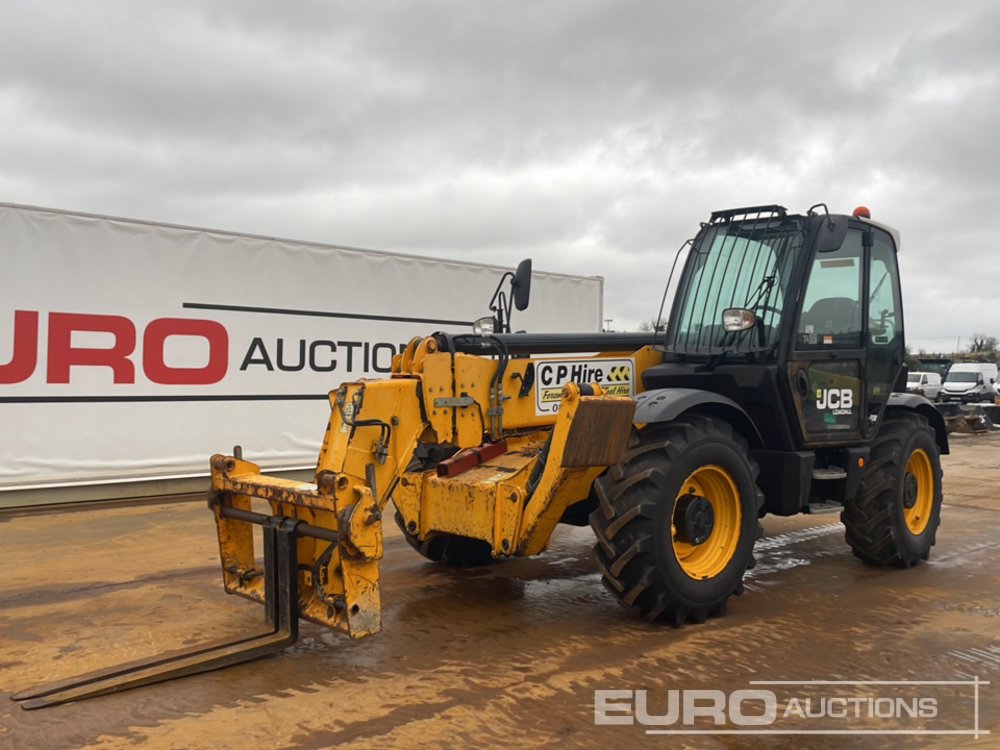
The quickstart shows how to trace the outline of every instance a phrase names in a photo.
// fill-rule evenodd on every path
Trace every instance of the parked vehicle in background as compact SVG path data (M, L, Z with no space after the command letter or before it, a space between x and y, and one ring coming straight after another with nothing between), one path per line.
M998 374L997 364L987 363L960 363L951 366L940 394L942 401L960 401L964 403L993 402L997 392L995 387Z
M918 356L916 360L920 363L919 372L933 373L937 374L944 381L952 364L952 359L944 357L938 357Z
M910 372L907 376L906 390L923 396L933 401L939 401L942 384L941 376L937 373L933 372Z

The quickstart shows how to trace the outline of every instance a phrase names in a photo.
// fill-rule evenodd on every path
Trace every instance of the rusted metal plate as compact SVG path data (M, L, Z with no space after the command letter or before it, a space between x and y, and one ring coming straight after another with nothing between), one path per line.
M571 425L561 463L562 468L580 468L594 466L608 466L620 463L623 458L635 410L635 401L625 398L585 398L581 399Z

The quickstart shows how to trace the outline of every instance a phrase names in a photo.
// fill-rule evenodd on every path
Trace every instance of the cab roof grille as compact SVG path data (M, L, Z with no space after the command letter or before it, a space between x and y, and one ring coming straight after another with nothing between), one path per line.
M751 218L757 220L764 218L783 218L787 215L787 211L785 207L778 205L764 205L729 209L712 212L709 223L714 224L729 223L738 217L744 220Z

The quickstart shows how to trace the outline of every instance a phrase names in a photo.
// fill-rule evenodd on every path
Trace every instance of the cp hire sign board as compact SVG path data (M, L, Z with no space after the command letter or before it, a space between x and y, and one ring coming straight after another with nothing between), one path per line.
M607 395L622 396L633 396L635 392L634 382L635 364L633 359L580 358L573 359L543 360L536 365L536 411L537 415L552 414L558 411L563 387L570 382L600 385Z
M394 357L411 338L439 332L470 332L472 321L488 313L487 302L507 268L34 208L0 203L0 448L0 506L4 491L61 484L82 485L206 475L209 457L241 443L248 458L270 469L313 466L329 415L328 392L347 380L387 377ZM515 313L514 326L534 332L599 332L602 315L602 279L535 272L529 310Z

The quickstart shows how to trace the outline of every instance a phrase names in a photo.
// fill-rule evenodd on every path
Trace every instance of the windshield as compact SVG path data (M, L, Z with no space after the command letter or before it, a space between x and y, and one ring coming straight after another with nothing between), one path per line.
M947 378L947 382L952 383L977 383L980 376L979 373L973 372L957 372L955 373L950 373Z
M753 222L713 225L705 228L696 242L687 262L675 306L672 350L693 353L746 352L770 348L778 341L780 321L787 301L785 292L796 256L804 241L804 234L797 224L775 220L759 220ZM723 311L730 308L745 308L756 312L757 324L754 328L739 332L725 332L722 326Z
M909 373L907 377L907 383L919 383L921 379L921 373Z

